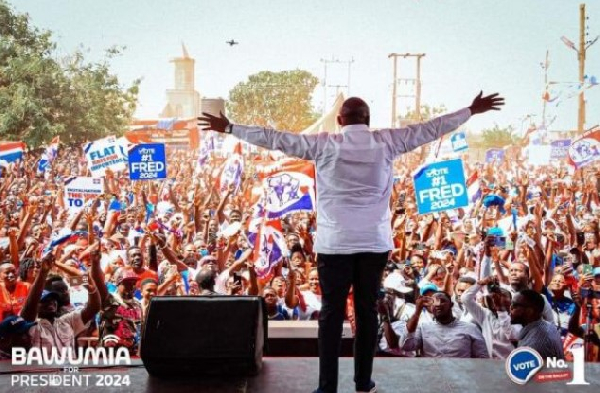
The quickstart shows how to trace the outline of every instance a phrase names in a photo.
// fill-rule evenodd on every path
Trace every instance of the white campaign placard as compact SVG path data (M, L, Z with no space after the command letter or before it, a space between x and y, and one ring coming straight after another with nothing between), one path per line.
M85 154L88 162L88 169L90 170L92 177L104 177L107 168L114 172L125 170L128 162L126 142L124 138L107 137L93 142L87 143L84 147Z
M79 211L85 206L87 202L95 198L104 194L104 178L78 177L68 178L65 182L64 201L66 207L71 213Z

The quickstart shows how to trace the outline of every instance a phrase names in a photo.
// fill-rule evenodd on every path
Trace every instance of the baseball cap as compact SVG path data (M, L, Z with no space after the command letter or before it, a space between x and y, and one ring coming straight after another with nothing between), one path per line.
M33 326L37 324L37 322L28 322L22 318L18 316L13 315L5 318L0 324L0 338L8 337L8 336L21 334L25 333Z
M51 291L47 290L43 290L40 300L42 302L53 299L57 301L59 301L59 299L60 297L58 293Z
M430 291L432 291L437 292L439 289L436 285L431 283L427 283L420 287L420 295L422 296L426 293Z
M412 292L412 288L406 286L406 282L403 276L396 273L390 273L386 278L383 283L383 288L394 290L403 294L406 294Z
M600 267L595 267L592 272L593 274L593 276L599 276L600 274Z
M487 234L491 236L502 236L504 235L504 231L501 228L497 227L493 227L488 230Z
M139 277L133 270L126 269L123 272L117 280L117 285L118 285L125 281L138 281Z

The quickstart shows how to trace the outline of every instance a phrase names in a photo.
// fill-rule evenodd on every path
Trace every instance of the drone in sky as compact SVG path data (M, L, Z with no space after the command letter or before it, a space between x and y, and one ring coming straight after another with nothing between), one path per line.
M231 46L239 44L239 42L238 42L233 39L229 40L231 41L227 41L225 42Z

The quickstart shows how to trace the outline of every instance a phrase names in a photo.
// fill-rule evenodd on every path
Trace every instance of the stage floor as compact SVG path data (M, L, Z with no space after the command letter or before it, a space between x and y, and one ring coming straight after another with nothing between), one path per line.
M23 368L12 367L9 360L0 362L0 392L117 392L178 392L243 393L247 392L266 393L310 393L316 388L318 369L318 358L265 358L263 370L258 376L247 378L231 378L192 380L161 380L150 377L139 360L132 360L132 367L107 369L81 370L81 375L90 375L88 387L32 387L18 386L11 380L26 375L39 375L51 373L55 375L64 375L63 371L41 370L34 372L14 374ZM540 383L529 381L527 385L519 386L510 381L506 373L503 361L471 359L383 358L376 358L374 366L374 379L378 385L378 392L385 393L405 392L426 393L437 391L444 393L458 393L474 391L478 393L493 392L537 392L541 393L564 392L598 392L600 385L600 364L586 363L586 378L590 386L568 386L565 381ZM341 358L339 393L354 392L353 375L353 362L351 358ZM128 375L132 384L127 387L113 388L96 386L99 374Z

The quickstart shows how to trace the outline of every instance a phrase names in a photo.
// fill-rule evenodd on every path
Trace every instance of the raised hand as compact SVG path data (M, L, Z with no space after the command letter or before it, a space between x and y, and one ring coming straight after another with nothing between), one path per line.
M488 96L482 97L482 91L481 91L475 98L469 108L472 115L486 112L490 110L500 110L500 106L504 106L504 98L499 96L499 93L495 93Z
M203 123L197 123L201 126L203 131L212 130L223 133L227 130L226 129L230 124L229 120L224 116L222 112L220 112L220 118L205 112L202 112L203 116L198 118L198 120Z

